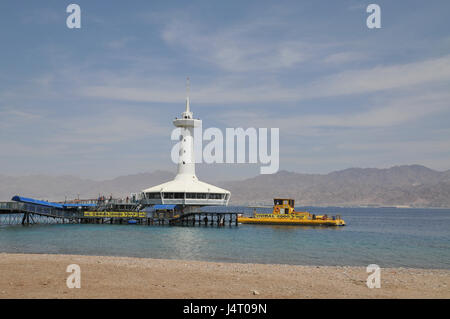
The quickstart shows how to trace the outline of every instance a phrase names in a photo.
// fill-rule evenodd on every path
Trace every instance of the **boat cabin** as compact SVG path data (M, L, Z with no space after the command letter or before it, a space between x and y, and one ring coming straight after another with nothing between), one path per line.
M294 213L294 205L295 203L294 199L275 198L274 201L273 214L290 214Z

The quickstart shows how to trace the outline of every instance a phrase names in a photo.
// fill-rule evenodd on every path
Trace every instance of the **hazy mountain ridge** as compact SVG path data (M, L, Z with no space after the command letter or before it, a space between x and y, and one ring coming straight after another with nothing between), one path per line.
M96 198L100 195L108 196L111 194L115 197L121 196L125 197L134 192L138 192L147 187L167 181L174 177L173 173L162 171L156 171L152 173L141 173L132 175L122 176L109 180L101 181L97 181L70 176L55 176L35 175L19 177L12 177L0 175L0 200L9 200L13 196L18 194L39 199L56 200L73 199L78 197L83 198Z
M326 174L305 174L283 171L270 175L260 175L240 181L220 182L215 184L231 191L231 205L252 204L271 205L274 197L287 197L296 199L297 205L334 206L393 206L402 205L414 207L450 207L450 170L442 172L436 171L420 165L402 165L386 169L366 168L351 168ZM143 173L118 177L110 180L96 181L70 176L58 176L54 177L41 175L14 177L0 175L0 200L8 200L14 195L19 194L26 196L51 200L64 200L64 198L96 198L100 194L126 197L132 192L138 192L143 189L172 179L175 174L165 171L156 171L152 173Z
M271 198L278 196L295 198L298 205L333 206L358 206L363 205L392 206L403 205L415 207L450 207L450 171L440 172L418 165L394 166L387 169L365 168L351 168L326 174L304 174L282 171L272 175L262 175L242 181L236 182L221 183L222 186L232 191L232 199L234 203L271 204Z

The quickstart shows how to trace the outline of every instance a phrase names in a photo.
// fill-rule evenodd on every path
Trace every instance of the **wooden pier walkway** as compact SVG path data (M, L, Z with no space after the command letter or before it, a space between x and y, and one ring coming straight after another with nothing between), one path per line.
M238 212L193 212L179 215L167 214L160 212L130 211L130 207L110 207L100 207L96 210L88 211L84 209L70 208L72 209L62 209L26 203L10 201L11 202L0 202L0 225L19 224L58 223L93 224L128 224L151 225L190 226L238 226ZM114 211L103 211L107 208Z
M17 224L19 219L21 224L39 223L39 221L47 222L51 221L58 223L74 223L79 222L80 217L78 212L74 210L67 210L31 204L9 201L11 202L0 202L0 224Z

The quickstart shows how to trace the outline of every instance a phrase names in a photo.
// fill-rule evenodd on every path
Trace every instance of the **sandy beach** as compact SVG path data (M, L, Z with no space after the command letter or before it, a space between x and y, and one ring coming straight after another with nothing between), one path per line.
M395 268L381 268L381 288L369 289L366 285L367 274L365 267L343 267L249 264L135 258L121 257L21 254L12 254L0 253L0 298L450 298L450 270ZM65 281L69 275L66 271L68 264L78 264L81 269L81 289L68 289Z

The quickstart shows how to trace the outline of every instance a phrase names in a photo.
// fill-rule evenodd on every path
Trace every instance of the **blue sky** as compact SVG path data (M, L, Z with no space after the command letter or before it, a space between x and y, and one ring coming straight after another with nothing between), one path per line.
M73 1L81 6L82 28L77 30L66 28L66 6L72 2L56 1L24 2L5 0L0 2L0 175L68 174L99 179L160 169L175 171L176 167L170 160L172 119L184 109L186 75L191 77L191 105L194 115L202 118L204 127L280 127L280 169L309 173L324 173L350 167L387 167L403 164L422 164L437 170L450 170L450 30L448 17L450 1L377 1L381 8L382 29L366 28L366 6L373 2L355 1L167 1ZM210 179L231 179L258 175L260 165L203 165L198 167L198 176Z

